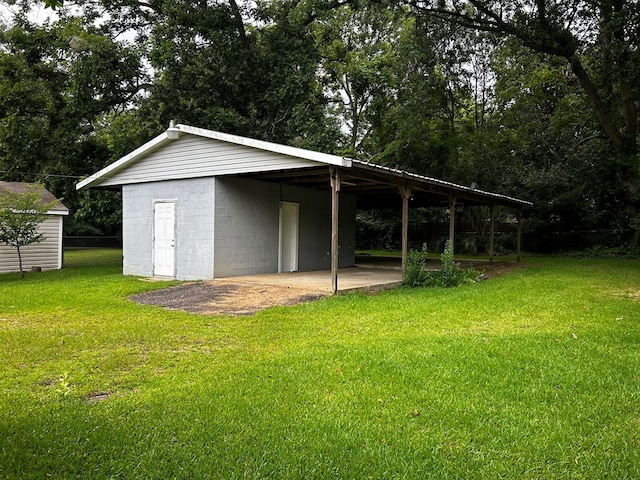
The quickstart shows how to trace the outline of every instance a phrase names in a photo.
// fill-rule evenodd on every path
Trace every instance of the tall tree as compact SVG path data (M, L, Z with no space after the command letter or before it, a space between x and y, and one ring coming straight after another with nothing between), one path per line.
M77 209L78 197L73 185L79 176L92 173L105 165L109 158L107 146L101 142L96 134L107 116L117 116L128 109L145 86L145 76L136 50L105 37L91 27L84 26L77 18L39 26L18 15L13 25L0 31L0 168L3 179L14 181L43 181L56 196L64 197L72 210Z
M405 27L406 18L401 12L371 7L367 9L354 8L345 6L318 20L316 28L316 34L322 58L321 67L324 85L330 97L332 115L342 124L346 137L344 153L355 156L371 156L365 145L372 132L376 118L391 107L397 99L397 87L395 70L396 56L394 49L394 44Z
M567 82L568 65L560 58L535 52L514 41L507 41L492 55L492 66L496 76L494 106L494 111L488 120L485 148L478 152L480 177L492 188L505 187L533 201L534 205L527 213L527 239L531 248L551 250L556 249L578 249L587 246L589 239L585 233L608 229L616 222L625 195L615 177L615 160L608 152L608 145L600 139L599 126L593 116L583 114L589 108L577 82ZM600 242L606 239L593 239Z
M640 7L639 2L622 0L576 0L572 1L532 0L507 1L503 0L410 0L407 4L418 14L444 20L465 27L516 39L529 49L563 59L585 95L604 135L619 157L617 174L628 195L627 201L629 210L636 216L640 200L640 160L638 156L638 114L636 102L640 93L634 78L640 66L638 54Z
M393 44L394 59L393 78L396 86L394 101L389 103L389 107L381 111L373 119L374 128L367 146L373 153L374 160L385 164L409 169L416 172L434 176L442 176L451 180L460 139L458 129L461 117L461 111L467 103L468 90L466 81L460 79L452 72L458 68L453 60L454 56L446 56L455 49L443 46L445 42L452 44L450 35L442 29L438 31L419 19L408 19L404 23L403 27Z

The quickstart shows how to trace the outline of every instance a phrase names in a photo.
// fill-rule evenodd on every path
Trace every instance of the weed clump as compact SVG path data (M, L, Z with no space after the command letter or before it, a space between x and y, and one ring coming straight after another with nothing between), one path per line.
M418 287L423 286L427 279L430 273L425 270L425 263L428 257L427 244L425 243L420 251L413 250L408 253L405 266L405 270L403 278L403 284L410 287Z
M478 273L471 269L462 269L459 263L455 262L453 256L453 246L451 242L447 241L443 253L441 254L442 270L429 272L424 269L425 263L427 259L427 245L423 244L421 251L412 251L408 254L404 273L403 284L410 287L454 287L469 283L473 283Z

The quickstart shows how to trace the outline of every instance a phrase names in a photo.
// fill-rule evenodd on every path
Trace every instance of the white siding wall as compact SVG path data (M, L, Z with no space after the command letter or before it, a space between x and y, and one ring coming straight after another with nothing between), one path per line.
M62 256L62 224L63 220L62 216L50 216L41 224L40 229L46 238L41 243L29 245L21 248L22 259L23 263L23 270L28 271L34 266L40 267L44 270L58 269L61 268ZM18 256L15 249L4 245L0 245L0 273L19 271L19 263Z
M157 150L101 183L101 185L118 185L157 181L204 177L286 169L318 166L317 162L310 161L240 145L231 144L221 141L187 134L183 134L180 138Z

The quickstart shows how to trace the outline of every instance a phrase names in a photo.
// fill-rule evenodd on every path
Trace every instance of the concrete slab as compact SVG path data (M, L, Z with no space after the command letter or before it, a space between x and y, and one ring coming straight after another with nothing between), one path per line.
M352 267L339 269L338 274L338 293L357 291L377 291L396 287L402 284L402 274L401 270L382 268L370 268ZM331 273L329 269L320 271L292 272L273 274L267 274L251 275L221 278L220 281L242 283L254 283L278 286L286 286L322 292L332 292Z
M357 256L358 266L338 269L338 293L344 293L356 291L373 292L393 288L402 285L402 278L401 257L395 257ZM295 272L238 276L220 278L213 281L240 283L246 283L295 288L318 292L332 292L331 274L330 270ZM490 264L485 260L463 260L459 262L463 268L479 267ZM440 259L429 259L424 268L428 270L438 270L442 267Z

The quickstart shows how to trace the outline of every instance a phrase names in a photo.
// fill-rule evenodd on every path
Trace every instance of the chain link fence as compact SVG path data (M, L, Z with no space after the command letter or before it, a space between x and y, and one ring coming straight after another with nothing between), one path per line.
M116 236L63 236L63 248L122 248L122 237Z

